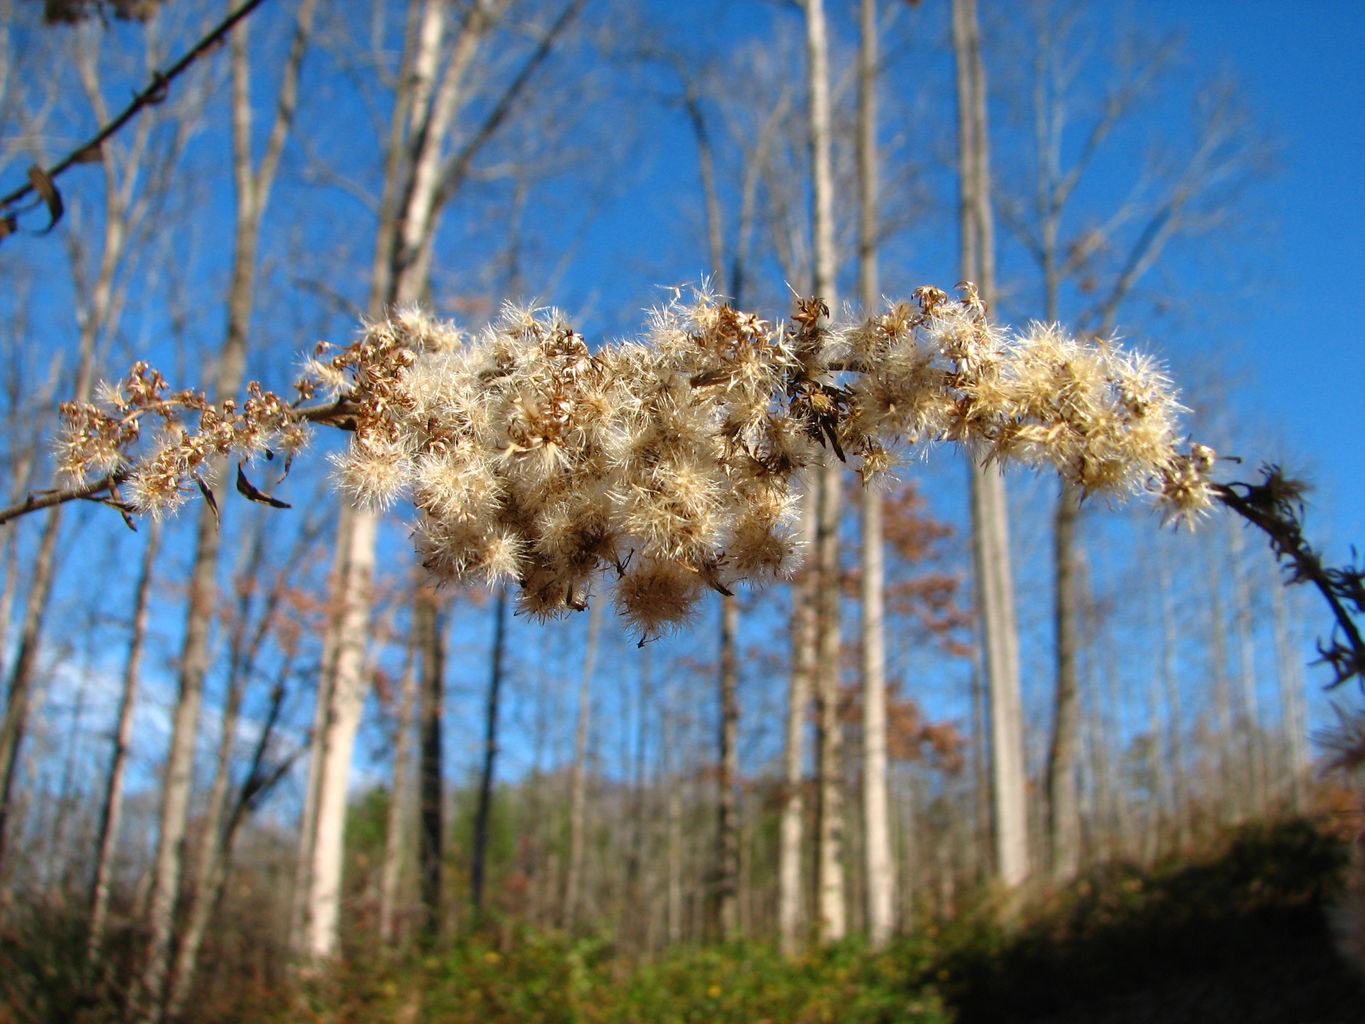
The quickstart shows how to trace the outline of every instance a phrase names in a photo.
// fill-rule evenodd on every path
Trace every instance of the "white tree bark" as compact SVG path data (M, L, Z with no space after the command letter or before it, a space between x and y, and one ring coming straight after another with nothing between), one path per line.
M1251 813L1258 816L1266 813L1270 803L1266 734L1262 725L1256 663L1253 599L1250 577L1246 564L1246 548L1242 523L1229 523L1229 543L1228 556L1232 587L1233 611L1238 651L1237 687L1238 691L1238 728L1242 742L1241 760Z
M355 736L366 692L364 665L379 518L377 513L343 503L339 519L331 591L332 619L324 639L323 670L319 688L313 753L301 840L295 951L303 960L320 961L330 958L337 949L346 801ZM441 153L455 109L454 102L467 64L453 63L438 82L441 55L446 45L448 10L437 0L412 1L410 11L420 9L405 53L394 110L380 228L377 241L371 304L373 314L419 299L426 284L417 274L418 251L432 239L435 191ZM454 58L466 57L468 45L455 48Z
M1302 813L1307 807L1307 788L1310 759L1307 737L1302 663L1291 642L1285 588L1272 564L1269 569L1274 636L1282 719L1282 731L1288 791L1289 806L1296 813Z
M884 613L883 494L878 486L864 486L861 495L861 593L862 617L860 641L863 693L863 810L867 934L872 948L883 948L892 937L897 903L897 877L893 851L888 780ZM876 95L878 52L877 1L861 0L860 15L858 162L860 193L859 253L860 297L866 315L872 315L880 301L877 265L879 223Z
M163 815L164 837L158 840L158 879L153 891L153 941L146 979L147 998L161 998L161 988L166 987L159 1013L162 1018L177 1019L189 996L202 943L225 867L226 851L220 842L243 680L234 680L223 723L216 776L205 818L201 823L199 870L188 895L180 892L184 867L194 750L208 656L221 541L219 517L207 508L200 511L196 557L191 582L192 596L172 751L175 773L168 771L168 793ZM247 25L239 25L231 38L232 58L233 168L237 199L233 263L228 298L228 328L220 358L217 385L219 397L237 394L243 384L252 313L255 307L259 241L263 218L297 108L298 85L317 0L304 0L297 12L295 34L280 82L276 113L259 165L252 159L253 148ZM174 932L175 902L183 897L191 908L176 954L168 988L164 977L171 954L169 940ZM220 509L226 496L226 473L215 485ZM177 833L175 851L164 848ZM176 779L176 793L170 792L172 778Z
M583 2L571 2L542 38L538 47L481 123L471 127L467 143L450 156L445 154L456 120L472 98L469 77L487 37L508 7L511 0L475 0L458 11L445 0L411 0L409 28L389 136L371 302L373 315L424 299L428 288L433 245L443 206L453 197L479 147L489 140L506 118L515 99ZM312 771L301 849L304 855L299 881L300 951L314 960L333 955L338 939L331 903L341 861L350 755L366 689L362 675L378 523L377 514L347 505L341 510L332 598L337 624L327 635L319 699L325 699L326 741L316 756L323 758L323 769Z
M1069 881L1080 869L1081 826L1077 774L1079 720L1079 692L1077 668L1077 566L1075 536L1079 514L1079 496L1071 486L1063 485L1054 517L1054 620L1056 672L1052 734L1046 767L1048 856L1051 875L1057 881Z
M815 588L814 685L817 713L817 788L816 885L820 941L839 941L848 932L843 857L844 824L842 762L842 726L840 720L839 529L842 501L840 464L832 460L815 475L816 534L814 571L807 576L808 585ZM827 28L823 0L805 0L811 148L813 216L814 294L834 310L838 304L834 216L834 192Z
M1176 846L1183 847L1188 842L1191 813L1191 803L1187 759L1184 742L1185 716L1181 698L1178 667L1178 647L1180 640L1174 605L1174 591L1168 556L1163 545L1157 552L1157 580L1160 593L1160 617L1162 642L1159 674L1163 689L1167 726L1167 743L1163 752L1168 761L1166 773L1169 780Z
M1008 889L1020 885L1030 872L1027 812L1027 779L1024 753L1017 628L1010 561L1007 504L1003 476L998 468L973 464L971 468L971 509L976 592L990 693L994 837L997 877ZM975 0L953 0L953 36L957 67L961 177L962 272L964 279L975 282L984 300L990 302L994 288L994 243L991 204L984 72Z
M720 666L720 709L715 901L716 930L721 941L732 938L738 930L740 836L738 790L739 761L738 750L739 719L737 638L739 622L738 598L727 595L721 601Z
M600 599L593 601L590 612L586 653L579 687L574 756L570 772L569 813L569 846L561 913L561 923L570 929L578 921L581 910L585 839L586 835L586 788L587 762L592 712L592 686L595 674L603 603Z
M779 829L778 929L780 947L785 954L794 955L802 947L805 915L803 856L806 719L811 701L815 650L811 635L814 629L813 594L808 586L795 587L792 621L792 659L785 730L783 795ZM812 504L808 500L804 521L807 549L813 545L815 520Z
M388 950L398 949L403 938L400 911L403 896L405 869L409 862L412 845L409 840L413 805L413 774L410 763L417 694L416 652L410 641L400 684L400 695L395 733L392 780L389 805L386 816L385 849L381 869L379 927L381 941Z
M149 610L153 573L160 542L161 528L159 523L153 523L150 528L134 596L131 632L115 732L114 744L97 833L97 858L92 886L89 930L87 938L87 963L94 967L102 952L107 920L113 862L122 821L124 780L132 734L133 717L141 676L142 656L150 617Z
M76 316L79 338L74 394L77 400L86 401L92 388L96 346L119 325L127 286L116 281L118 272L125 260L148 199L138 192L154 169L144 166L148 150L148 130L143 121L127 149L116 153L112 147L102 147L100 165L104 176L103 237L97 260L79 250L73 236L71 265L77 300ZM64 511L59 507L48 514L29 575L30 580L23 619L6 685L4 714L0 721L0 879L7 869L7 845L14 824L10 819L20 752L37 683L37 663L47 609L58 566L58 547ZM98 68L98 43L82 32L75 41L76 67L92 113L100 121L107 119ZM96 263L93 278L88 277L87 261Z

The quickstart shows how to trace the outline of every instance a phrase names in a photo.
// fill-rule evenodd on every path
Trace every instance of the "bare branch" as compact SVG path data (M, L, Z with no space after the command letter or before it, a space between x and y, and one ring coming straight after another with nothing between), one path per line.
M22 502L0 511L0 526L29 513L57 506L68 502L80 500L94 500L101 501L126 479L126 473L118 473L93 482L72 488L48 490L30 493Z
M66 157L41 174L49 184L73 164L85 162L98 157L103 143L121 129L146 107L157 105L164 101L171 84L200 58L217 48L233 27L260 6L265 0L248 0L231 13L167 70L153 72L150 82L138 93L124 110L87 141L77 147ZM8 210L35 191L36 181L32 177L28 183L0 199L0 210Z
M559 38L584 7L586 0L570 0L552 24L542 35L536 48L526 60L474 134L459 151L448 160L442 171L442 179L436 194L435 205L438 210L457 192L467 176L472 162L479 152L495 134L538 69L550 55Z

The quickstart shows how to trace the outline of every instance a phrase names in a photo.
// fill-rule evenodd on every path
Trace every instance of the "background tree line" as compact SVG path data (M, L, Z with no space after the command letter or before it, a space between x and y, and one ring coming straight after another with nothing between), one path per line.
M837 466L807 480L807 566L791 585L718 597L684 629L645 644L600 607L543 625L512 616L507 595L432 587L407 548L408 523L354 507L330 491L323 436L282 480L256 480L292 510L242 502L226 469L178 517L124 531L110 508L76 504L4 525L1 597L6 705L0 739L0 915L16 943L57 922L82 955L68 964L75 989L113 993L136 1019L178 1019L247 976L273 983L339 956L429 948L473 928L593 931L646 958L677 944L759 936L792 950L858 933L879 945L999 894L1062 883L1111 859L1151 862L1238 822L1306 809L1318 799L1308 772L1304 613L1260 542L1222 519L1191 535L1157 531L1142 512L1109 512L1041 477L1005 474L943 452L899 468L895 484L865 489ZM1143 337L1209 316L1168 266L1186 245L1210 246L1242 218L1268 150L1229 83L1184 78L1179 41L1118 30L1080 5L1027 4L1028 33L1010 32L972 2L755 5L720 22L731 36L678 29L676 12L584 0L416 0L357 5L264 2L134 121L91 151L61 180L62 219L43 234L40 209L15 218L3 246L4 461L12 503L49 483L53 410L144 355L217 396L241 394L248 380L287 381L313 339L349 340L358 322L416 302L469 323L523 298L557 298L597 336L628 329L657 280L708 279L739 306L787 312L791 290L859 308L953 274L976 283L996 316L1064 322L1085 335ZM228 3L40 5L2 5L4 167L48 166L110 118L124 98L231 14ZM1226 411L1214 366L1178 359L1199 435L1238 453L1260 443ZM633 195L650 161L670 166L666 202ZM1190 105L1178 121L1148 115L1174 96Z

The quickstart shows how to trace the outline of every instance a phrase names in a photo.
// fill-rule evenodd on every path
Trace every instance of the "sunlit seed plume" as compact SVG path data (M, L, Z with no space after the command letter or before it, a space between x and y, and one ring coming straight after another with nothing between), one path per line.
M801 300L788 323L774 325L706 293L669 302L651 313L641 337L592 350L555 310L508 306L485 330L472 335L413 308L367 327L350 347L318 346L297 386L301 402L327 402L304 412L255 386L243 406L210 404L195 392L172 393L156 371L140 363L120 385L103 388L94 404L68 403L58 453L63 470L80 481L115 472L126 477L126 501L137 509L161 515L185 499L214 455L244 458L300 448L309 416L355 432L348 450L335 458L337 482L352 500L379 509L407 498L418 510L415 539L419 560L440 579L518 583L521 611L543 617L583 608L602 578L613 584L620 613L647 635L681 620L708 590L727 592L737 580L769 581L791 573L800 560L796 482L801 469L832 457L845 458L867 481L891 469L896 447L956 440L982 459L1050 466L1085 493L1121 497L1146 492L1172 520L1189 522L1210 507L1214 452L1199 445L1178 451L1180 404L1156 362L1111 343L1080 342L1053 324L1012 332L989 322L973 287L964 284L960 302L931 287L859 324L830 325L819 299Z

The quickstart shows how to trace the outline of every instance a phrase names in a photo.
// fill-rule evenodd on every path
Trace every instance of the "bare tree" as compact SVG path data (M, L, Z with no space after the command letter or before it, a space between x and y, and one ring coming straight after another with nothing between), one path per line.
M155 202L162 197L155 195L155 184L166 162L175 158L156 151L149 122L140 122L123 148L110 144L99 150L99 165L104 179L103 228L97 256L85 250L75 232L67 236L74 282L78 336L75 394L83 400L92 390L96 349L117 329L127 298L127 280L119 277ZM58 545L64 519L59 508L44 522L35 558L29 573L30 582L16 649L7 679L5 712L0 722L0 870L4 867L12 825L11 805L22 744L37 683L37 664L48 606L58 567ZM83 98L98 121L108 120L100 70L101 47L87 26L72 40L71 59L77 73Z
M1304 683L1301 661L1293 652L1286 595L1275 577L1269 589L1271 594L1275 652L1279 678L1280 699L1283 716L1284 765L1288 780L1289 807L1296 812L1303 812L1307 803L1307 785L1310 760L1307 748L1304 700ZM1273 568L1267 567L1273 576Z
M446 639L444 608L446 604L429 586L420 591L414 613L417 646L422 653L422 703L418 778L419 782L419 887L422 916L422 939L428 945L440 939L444 923L443 907L445 832L443 772L444 766L442 727L444 722Z
M587 816L587 760L592 717L592 688L597 666L597 654L600 637L602 601L593 602L589 615L587 643L579 686L573 757L569 778L569 835L560 920L565 926L572 927L579 919L582 898Z
M405 936L400 913L403 898L405 870L409 864L412 845L410 839L413 799L411 751L418 692L415 640L410 631L400 682L400 692L393 749L393 778L386 818L385 847L381 871L379 935L386 948L397 950L403 948ZM419 588L414 585L414 596Z
M842 496L840 463L832 460L814 476L815 570L807 576L807 586L814 588L814 687L817 711L817 791L816 882L821 941L839 941L847 932L843 854L842 728L840 722L839 528ZM837 256L835 245L832 130L828 60L829 45L823 0L805 0L812 180L814 277L813 293L831 309L837 307Z
M1006 497L1002 472L998 466L981 466L974 459L971 466L972 539L978 609L990 696L994 834L997 876L1007 888L1019 886L1030 872L1027 814L1027 778L1024 754L1017 629L1010 564ZM993 216L991 206L985 80L975 0L953 0L953 35L957 74L961 192L962 273L965 280L973 282L986 302L993 296L995 282Z
M262 799L288 768L288 758L270 768L264 764L298 645L285 640L285 662L271 685L270 709L259 729L253 757L237 794L232 793L235 756L248 685L256 672L262 649L270 635L288 634L287 616L291 583L298 577L321 531L321 522L311 516L295 537L291 550L282 557L269 550L269 527L258 518L253 527L250 542L245 545L235 588L237 595L226 652L226 691L214 775L204 812L198 822L199 834L193 872L188 872L181 902L185 907L165 1003L165 1018L180 1019L192 994L203 943L227 882L234 839L247 811ZM274 580L264 581L267 563L274 569ZM257 609L253 598L257 589L265 591Z
M492 98L491 104L454 145L456 122L468 114L475 90L471 77L482 54L507 15L512 0L477 0L457 12L442 0L410 0L404 49L387 143L370 304L374 316L424 299L428 290L433 249L443 210L465 184L476 159L513 113L519 100L583 6L583 0L570 0L546 28L524 62ZM326 634L318 720L321 725L305 811L296 915L297 947L305 958L326 959L336 950L345 798L356 729L365 693L365 634L369 618L378 521L377 513L345 504L341 511L332 586L333 623Z
M1061 320L1064 300L1072 307L1068 319L1101 336L1109 336L1141 283L1157 264L1172 240L1221 222L1238 182L1254 164L1259 143L1249 136L1229 97L1220 89L1210 94L1219 116L1199 126L1200 138L1189 161L1174 173L1148 165L1110 209L1090 210L1083 220L1078 213L1079 195L1095 163L1116 141L1116 133L1137 117L1169 68L1175 45L1169 40L1150 43L1131 35L1099 54L1080 4L1035 3L1028 12L1027 77L1019 93L1028 97L1032 163L1024 171L1032 191L1023 197L1001 191L1003 219L1039 270L1045 321ZM1053 721L1046 765L1048 849L1052 876L1064 879L1073 876L1080 864L1080 824L1077 790L1078 679L1077 675L1079 538L1082 492L1072 485L1060 491L1054 513L1054 593L1055 681ZM1090 77L1081 78L1088 60L1099 56L1108 74L1098 93Z
M161 536L160 524L154 524L147 538L134 594L128 653L126 657L112 752L97 832L97 855L91 891L87 955L88 963L93 969L102 954L108 916L112 871L123 812L124 781L132 736L133 718L142 671L142 660L150 616L149 601Z
M739 736L738 667L737 638L739 622L738 599L727 595L722 599L721 610L720 661L721 695L719 730L719 754L717 824L717 865L715 885L716 929L720 939L727 939L737 934L739 922L740 844L739 803L738 799L739 769L738 740Z
M506 590L499 590L494 602L494 629L485 714L484 749L474 827L471 874L471 901L476 920L482 920L485 905L486 879L493 796L495 761L497 756L500 697L504 681L504 665L507 606Z
M883 527L883 491L865 479L860 498L861 528L861 592L862 622L859 636L862 674L863 728L863 824L867 904L866 910L868 939L874 948L884 948L892 934L897 897L897 879L892 847L887 757ZM877 264L879 234L877 104L879 29L877 0L861 0L860 11L858 158L860 210L859 227L859 294L864 310L871 312L881 303Z
M177 899L180 893L193 781L193 766L210 646L221 543L220 500L202 506L198 516L170 751L167 762L153 882L148 904L149 947L134 999L137 1016L148 1021L165 1015ZM219 398L234 396L242 389L256 288L261 226L297 106L299 76L315 7L314 0L305 0L297 14L293 45L280 80L276 115L260 163L253 158L249 64L244 24L233 38L232 62L233 170L237 193L232 271L227 300L227 330L219 356L214 390ZM218 497L226 494L227 476L220 461L214 489Z

